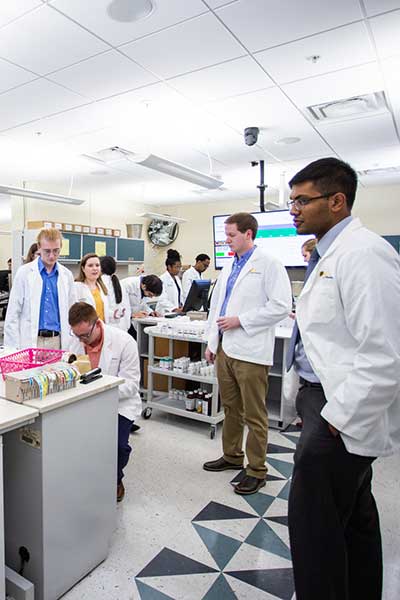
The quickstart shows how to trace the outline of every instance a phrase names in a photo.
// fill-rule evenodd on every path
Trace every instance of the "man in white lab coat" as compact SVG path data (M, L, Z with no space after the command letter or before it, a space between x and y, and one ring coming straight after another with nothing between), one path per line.
M131 449L129 442L129 434L134 420L141 414L141 400L139 392L140 378L140 367L136 341L128 333L110 325L105 325L97 316L95 309L90 304L83 302L77 302L69 310L69 321L73 335L69 347L70 351L76 354L88 354L92 368L100 367L105 374L124 378L125 382L119 386L118 449L117 502L121 501L126 493L122 480L124 475L123 470L128 462Z
M250 213L235 213L225 220L226 242L235 254L234 258L221 272L213 294L209 319L208 344L205 355L208 361L213 362L215 358L221 399L225 414L223 429L223 456L216 460L207 462L202 466L207 471L218 471L242 468L244 458L243 445L244 423L249 429L246 444L247 465L245 478L234 487L237 494L253 494L265 485L267 468L265 463L267 447L268 423L266 404L269 366L273 364L275 325L289 314L292 302L289 278L282 263L254 244L258 226L257 221Z
M188 295L193 281L202 278L202 274L207 270L210 264L210 257L206 254L202 253L197 255L195 259L195 265L186 270L183 274L182 281L182 285L183 295L182 302L183 304Z
M4 342L6 346L19 349L30 347L41 347L57 349L67 349L69 342L68 308L76 301L72 272L57 262L61 250L62 240L61 232L56 229L42 229L39 233L37 238L39 257L27 264L20 267L15 276L11 291L4 329Z
M350 216L357 186L357 175L349 165L333 157L312 162L292 178L290 208L298 234L316 234L317 245L310 259L304 288L297 302L297 319L287 357L288 368L293 364L300 378L300 386L296 401L297 410L303 421L303 428L296 450L289 502L289 527L297 600L348 600L357 599L380 600L382 591L382 554L378 512L371 491L372 463L376 457L388 455L400 450L400 322L397 317L400 300L400 260L393 248L379 236L363 227L359 219Z

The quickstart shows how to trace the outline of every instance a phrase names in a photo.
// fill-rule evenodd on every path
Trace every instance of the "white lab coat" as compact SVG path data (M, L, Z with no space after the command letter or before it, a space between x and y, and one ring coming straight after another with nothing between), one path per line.
M304 287L296 305L296 317L307 357L313 369L321 381L327 401L321 412L322 416L338 430L348 451L352 453L367 456L388 455L400 449L400 321L398 317L400 298L400 259L392 247L379 236L364 228L358 219L353 219L337 237L314 269Z
M275 325L289 314L292 304L291 289L288 276L282 263L261 249L257 247L241 271L234 285L226 310L226 316L239 316L241 327L226 331L222 338L222 348L229 357L257 364L272 365L275 336ZM211 307L208 323L208 348L216 354L220 338L216 321L219 317L226 292L226 285L233 264L233 260L224 267L219 277L212 296Z
M14 278L9 300L4 329L4 344L8 347L19 349L30 347L36 347L39 327L40 307L43 283L38 266L38 257L30 263L23 265L18 269ZM69 308L76 300L76 295L72 273L64 266L58 263L59 274L57 283L60 321L61 327L61 348L66 349L70 341L68 317Z
M119 386L119 402L118 413L131 420L137 419L141 413L141 400L139 392L140 380L140 368L138 352L136 341L127 333L115 327L108 325L104 325L104 340L100 358L99 366L104 374L124 378L126 382ZM84 345L76 338L70 336L70 343L69 350L77 355L85 354Z
M75 281L74 283L78 302L86 302L92 306L96 309L95 301L91 290L87 284L83 282ZM98 285L99 292L104 305L104 312L105 322L108 323L110 319L110 312L108 299L108 295L104 294L104 293Z
M121 284L122 300L118 305L116 302L115 294L111 276L102 273L102 279L107 288L108 292L107 298L109 311L109 315L108 324L119 328L126 331L130 328L131 318L129 299L125 289Z
M201 274L192 266L184 272L182 278L182 286L183 294L182 303L184 303L187 297L191 287L191 285L194 280L201 279Z
M176 285L174 281L174 277L167 271L160 276L160 278L163 284L163 291L156 306L156 311L163 315L166 313L170 312L179 307L179 296L177 286L179 286L180 292L181 304L183 304L183 297L182 284L180 278L175 276Z
M131 315L140 311L143 311L147 313L151 313L151 308L147 305L145 297L142 297L141 285L141 277L132 276L121 280L121 285L127 294L130 306Z

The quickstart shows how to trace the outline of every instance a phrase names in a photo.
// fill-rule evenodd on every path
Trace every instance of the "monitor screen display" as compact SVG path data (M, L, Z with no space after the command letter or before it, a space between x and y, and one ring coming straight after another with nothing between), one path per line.
M258 220L258 231L256 239L256 245L264 249L277 258L283 263L285 267L306 267L301 252L301 246L306 240L314 238L314 235L298 235L293 224L293 219L288 210L279 210L274 211L251 213ZM224 222L229 215L213 216L214 247L215 269L222 269L229 260L234 254L225 242L226 237L225 235Z

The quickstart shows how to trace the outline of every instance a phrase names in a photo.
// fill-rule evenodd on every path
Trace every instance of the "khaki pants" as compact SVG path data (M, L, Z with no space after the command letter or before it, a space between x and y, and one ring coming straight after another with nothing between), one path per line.
M247 362L231 358L226 355L220 345L217 352L216 361L216 367L221 399L225 414L222 436L224 459L234 464L242 464L244 456L243 443L244 423L248 426L248 433L245 450L248 462L246 470L247 474L261 479L265 478L267 470L265 461L266 457L268 434L268 418L265 401L268 388L268 366Z
M61 349L61 336L48 337L44 337L38 336L37 339L37 348L54 349Z

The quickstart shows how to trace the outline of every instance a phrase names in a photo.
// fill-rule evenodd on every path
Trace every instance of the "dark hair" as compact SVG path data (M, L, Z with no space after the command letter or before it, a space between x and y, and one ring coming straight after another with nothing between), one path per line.
M354 169L347 163L333 157L329 157L312 162L297 173L289 182L290 188L298 184L310 181L316 186L321 193L335 193L342 192L346 197L346 203L349 210L352 208L356 194L358 178Z
M206 254L204 253L200 253L202 254L197 255L195 259L196 262L202 262L207 260L211 260L209 256Z
M86 277L83 269L84 269L87 261L92 258L98 258L100 263L100 259L96 253L86 253L82 258L79 265L80 269L75 281L86 283ZM104 294L107 295L108 293L107 288L102 280L101 275L99 276L96 283L98 284Z
M141 282L142 283L146 286L146 290L156 295L156 296L160 296L162 292L163 285L161 279L157 276L153 274L142 277Z
M181 256L178 251L177 251L173 249L169 249L167 252L167 257L165 263L166 267L171 266L181 261Z
M100 258L100 262L102 273L110 276L115 296L116 303L120 304L122 300L122 290L119 279L115 273L117 267L115 259L111 256L103 256Z
M68 315L68 320L71 327L75 326L82 322L94 323L98 318L95 308L91 305L85 302L76 302L70 307Z
M38 250L38 245L36 242L32 244L29 249L25 260L25 264L32 262L35 258L35 254Z
M252 239L254 240L256 237L258 229L258 225L257 221L255 217L249 213L244 212L234 213L225 220L225 224L236 224L238 231L245 234L247 230L252 230Z

